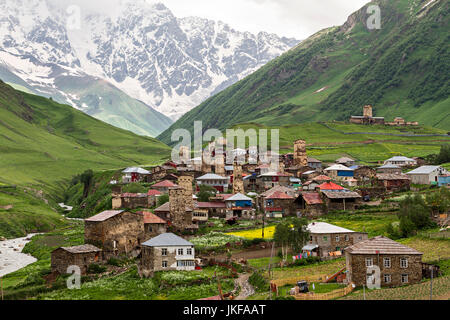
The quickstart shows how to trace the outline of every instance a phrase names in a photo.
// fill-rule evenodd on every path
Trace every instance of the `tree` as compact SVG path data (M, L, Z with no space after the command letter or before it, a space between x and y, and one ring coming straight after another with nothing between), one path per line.
M88 196L89 190L94 174L92 170L86 170L80 177L80 182L84 184L83 197L85 198Z
M289 242L290 224L286 221L285 221L278 224L275 229L274 238L275 243L279 246L281 246L283 260L286 261L287 257L287 251Z
M146 193L147 189L145 187L138 183L131 183L124 187L123 190L124 192L133 193Z
M447 145L442 145L441 148L440 152L437 157L436 160L436 164L442 164L450 162L450 144L445 144Z
M290 220L291 224L291 231L289 234L289 244L293 252L300 253L303 247L308 241L310 237L310 232L307 230L308 222L306 219L293 218Z
M400 202L400 210L398 215L400 220L400 224L399 229L403 237L407 237L413 234L417 231L432 226L431 215L431 210L421 195L417 194L413 196L409 196Z
M446 188L440 188L438 192L433 192L426 195L425 202L426 204L430 209L433 215L437 214L446 213L450 208L450 191Z
M200 191L197 195L198 201L203 202L209 202L209 198L214 196L217 192L217 190L212 187L204 185L202 185L199 187Z
M168 194L164 194L160 196L159 195L158 201L158 205L159 207L163 205L168 202L169 202L170 199Z

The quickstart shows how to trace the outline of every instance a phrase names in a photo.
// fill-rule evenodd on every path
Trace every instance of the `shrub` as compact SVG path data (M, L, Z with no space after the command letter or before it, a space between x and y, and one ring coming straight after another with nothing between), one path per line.
M106 268L108 267L97 264L91 264L90 266L89 264L87 271L91 274L99 274L104 272L108 269Z
M269 284L268 282L260 272L254 272L249 278L249 282L254 288L257 292L261 292L269 290Z
M304 259L299 259L294 261L291 265L292 266L302 266L306 265L315 264L321 262L321 261L320 257L315 257L311 256Z

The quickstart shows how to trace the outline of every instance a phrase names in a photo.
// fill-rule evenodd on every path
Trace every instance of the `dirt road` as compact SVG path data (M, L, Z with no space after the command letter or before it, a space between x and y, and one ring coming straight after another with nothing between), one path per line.
M250 274L241 274L238 279L235 280L235 282L241 289L239 295L233 300L246 300L247 298L255 293L255 291L248 281Z

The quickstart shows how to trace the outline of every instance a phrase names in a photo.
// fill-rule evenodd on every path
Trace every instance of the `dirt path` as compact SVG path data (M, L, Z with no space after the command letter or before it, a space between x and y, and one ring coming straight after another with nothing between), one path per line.
M233 300L245 300L250 296L254 294L255 292L254 288L249 284L248 280L250 276L249 274L241 274L238 279L235 280L235 284L239 286L241 289L239 295Z

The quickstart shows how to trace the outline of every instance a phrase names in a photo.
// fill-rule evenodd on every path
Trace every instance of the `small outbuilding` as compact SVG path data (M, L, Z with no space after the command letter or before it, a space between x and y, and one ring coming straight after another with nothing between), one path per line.
M61 247L52 251L51 256L51 266L52 272L57 272L61 274L67 274L69 266L76 266L80 268L82 274L86 274L88 269L89 265L96 263L102 262L102 250L94 246L89 244L84 245L69 247Z

